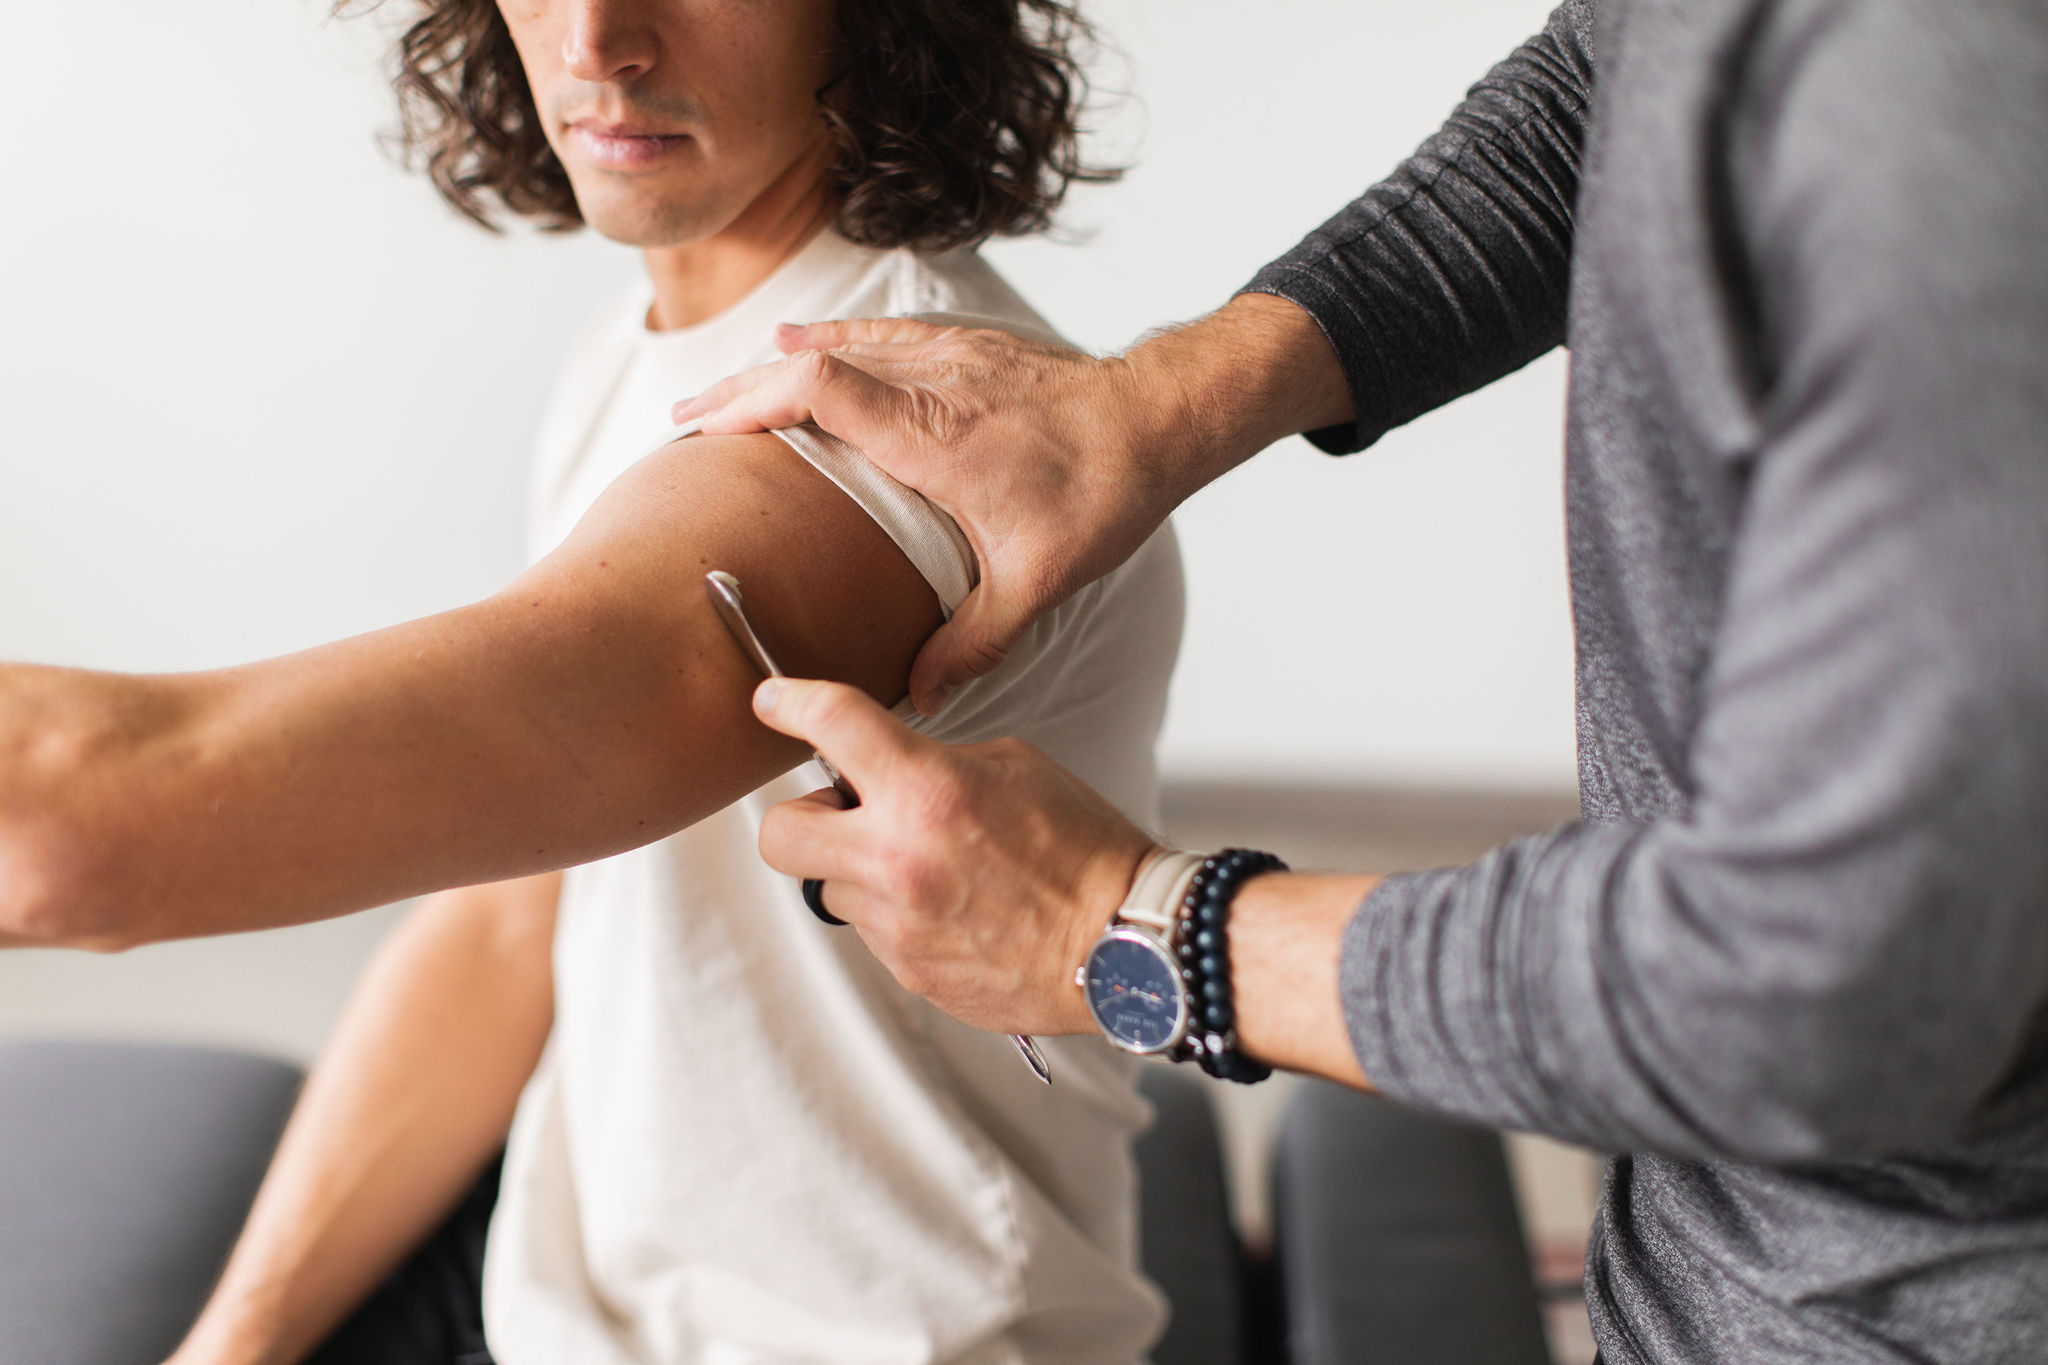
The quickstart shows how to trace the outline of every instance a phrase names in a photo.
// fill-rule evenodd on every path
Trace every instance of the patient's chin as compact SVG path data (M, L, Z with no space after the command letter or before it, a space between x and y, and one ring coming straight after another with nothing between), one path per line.
M622 245L644 249L685 246L704 240L725 226L732 215L720 213L716 207L700 200L654 194L638 188L576 185L579 208L586 224L601 235Z

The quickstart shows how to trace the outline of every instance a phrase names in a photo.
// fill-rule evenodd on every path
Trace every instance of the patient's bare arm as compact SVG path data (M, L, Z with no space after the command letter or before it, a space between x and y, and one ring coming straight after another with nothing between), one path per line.
M212 673L143 677L26 667L0 668L0 936L101 948L321 918L437 889L550 870L642 845L721 808L802 759L802 746L757 724L747 707L754 674L708 606L701 579L713 567L739 575L774 653L794 672L845 680L888 702L902 695L911 655L940 620L939 604L919 574L865 513L775 437L751 436L680 441L642 462L611 487L560 549L496 596L469 607L290 656Z
M291 1120L226 1272L172 1365L287 1365L302 1358L374 1289L445 1217L505 1139L519 1094L536 1064L552 1024L551 942L561 878L547 875L441 893L420 905L383 946L362 979Z

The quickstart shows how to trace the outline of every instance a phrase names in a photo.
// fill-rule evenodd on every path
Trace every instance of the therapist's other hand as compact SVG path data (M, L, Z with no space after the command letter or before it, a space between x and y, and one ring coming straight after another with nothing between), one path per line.
M952 515L969 539L981 569L981 582L925 646L913 668L910 695L922 711L935 712L950 689L993 670L1033 620L1127 559L1159 527L1188 490L1173 482L1135 369L1122 357L1104 359L997 331L942 328L906 319L785 327L777 342L793 357L730 379L675 409L678 422L702 415L707 433L751 432L813 422L840 437Z
M992 670L1032 620L1126 560L1187 496L1267 445L1293 432L1341 423L1351 415L1351 397L1330 345L1308 313L1279 297L1245 294L1196 324L1155 334L1123 355L1101 358L996 331L943 328L908 320L834 322L784 329L776 341L791 357L726 381L674 409L677 422L701 417L709 433L745 433L813 422L852 444L894 477L920 491L959 523L978 557L982 582L924 647L911 672L911 697L928 714L936 711L947 690Z
M1154 842L1071 773L1022 740L953 747L917 734L856 689L824 682L769 680L755 692L755 713L769 726L807 742L831 759L862 797L858 809L842 810L830 789L779 805L763 821L759 848L768 864L793 877L824 879L829 909L852 925L901 984L965 1022L990 1031L1053 1034L1094 1031L1072 975L1123 900Z

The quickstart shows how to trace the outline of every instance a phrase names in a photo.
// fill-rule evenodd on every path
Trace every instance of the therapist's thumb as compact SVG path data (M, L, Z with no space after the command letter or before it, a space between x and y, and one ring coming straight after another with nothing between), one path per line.
M888 771L933 742L909 729L859 689L838 683L788 678L769 678L757 686L752 699L756 716L769 727L804 741L827 758L860 789L864 778L886 777Z
M914 663L909 683L913 703L928 716L937 714L952 691L989 673L1001 665L1019 638L1051 603L1041 597L1004 592L1006 584L985 578L963 601L953 616L929 637Z

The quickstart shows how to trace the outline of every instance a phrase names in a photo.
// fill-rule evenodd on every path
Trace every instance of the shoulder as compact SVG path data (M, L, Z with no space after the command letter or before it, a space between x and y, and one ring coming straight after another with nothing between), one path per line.
M1845 262L1874 249L1897 258L1906 275L1982 267L2025 269L2037 252L2039 215L2048 210L2048 178L2013 171L2036 163L2048 128L2048 12L2035 0L1861 0L1853 5L1816 0L1779 0L1760 17L1730 100L1728 154L1739 205L1766 264L1805 249Z
M1064 339L973 247L942 253L921 253L903 249L880 252L857 293L841 311L844 317L917 317L943 322L997 328L1056 342Z

